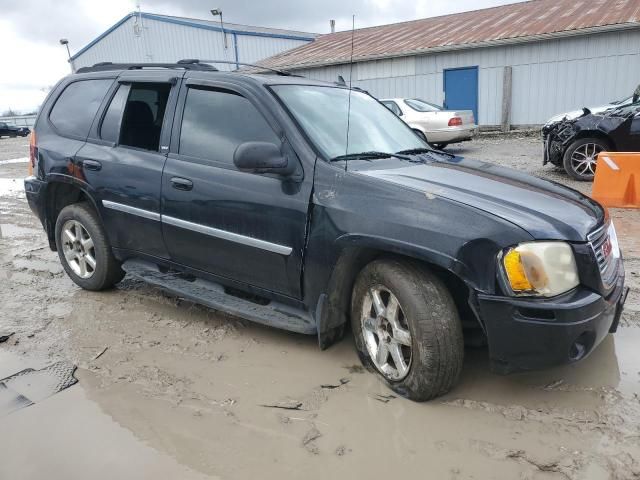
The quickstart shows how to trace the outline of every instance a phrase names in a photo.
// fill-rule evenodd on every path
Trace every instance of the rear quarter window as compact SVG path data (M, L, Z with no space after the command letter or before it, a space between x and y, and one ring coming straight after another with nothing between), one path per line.
M83 80L74 82L68 85L57 99L49 115L49 119L59 134L86 138L94 118L109 88L113 82L113 79L96 79L94 80Z

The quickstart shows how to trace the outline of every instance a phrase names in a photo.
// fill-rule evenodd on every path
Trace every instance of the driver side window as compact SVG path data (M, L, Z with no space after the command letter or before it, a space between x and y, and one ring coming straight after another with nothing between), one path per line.
M233 156L236 149L242 143L252 141L268 142L279 146L281 142L260 112L247 99L240 95L229 91L190 88L187 94L180 133L179 154L206 159L233 166Z

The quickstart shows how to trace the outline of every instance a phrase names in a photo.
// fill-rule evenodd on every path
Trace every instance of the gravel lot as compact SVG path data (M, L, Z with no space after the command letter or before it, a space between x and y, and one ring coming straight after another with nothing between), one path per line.
M26 162L5 162L28 156L28 139L1 139L0 144L0 332L16 332L0 346L0 379L27 367L38 368L63 359L76 363L78 384L46 400L0 418L0 479L177 478L311 478L558 479L640 479L640 211L612 210L626 259L628 283L632 289L618 334L609 336L585 362L546 371L502 377L489 373L486 350L467 350L462 381L453 392L433 402L418 404L395 397L360 366L350 338L321 353L315 339L258 326L168 295L128 277L111 292L96 293L79 290L64 274L56 254L48 249L42 228L26 204L21 179L26 173ZM458 154L503 164L589 192L590 185L569 181L565 174L541 165L541 143L537 137L485 137L449 150Z

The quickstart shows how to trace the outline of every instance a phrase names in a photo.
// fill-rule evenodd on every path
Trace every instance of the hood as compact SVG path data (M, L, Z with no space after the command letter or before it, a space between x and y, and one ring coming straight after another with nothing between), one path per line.
M427 199L444 198L476 208L504 219L524 229L535 239L559 239L571 241L586 241L587 235L604 221L605 211L598 203L576 191L555 183L492 164L457 157L449 160L410 164L402 161L384 162L384 168L376 161L355 169L359 173L425 193L425 208L428 208Z
M546 125L564 120L574 120L578 118L584 114L584 110L576 110L556 115L550 118L546 123ZM609 104L607 105L600 106L594 107L587 107L589 111L593 114L598 114L603 112L618 105Z

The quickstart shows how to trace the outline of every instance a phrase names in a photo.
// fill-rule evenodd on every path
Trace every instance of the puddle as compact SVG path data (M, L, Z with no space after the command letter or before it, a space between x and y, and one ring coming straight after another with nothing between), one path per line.
M48 399L0 419L0 449L2 460L0 464L0 479L34 479L65 480L77 478L89 478L93 480L111 480L115 478L157 479L162 478L173 478L183 480L213 480L217 477L201 475L178 463L171 455L163 454L139 440L128 430L122 427L85 396L83 388L78 384Z

